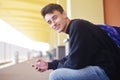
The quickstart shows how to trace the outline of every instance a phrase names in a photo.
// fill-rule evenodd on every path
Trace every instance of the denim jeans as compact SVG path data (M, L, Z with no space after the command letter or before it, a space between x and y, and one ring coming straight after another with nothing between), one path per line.
M103 69L99 68L101 67L95 66L90 66L77 70L70 69L66 68L63 68L57 69L51 72L49 78L49 80L110 80L107 76Z

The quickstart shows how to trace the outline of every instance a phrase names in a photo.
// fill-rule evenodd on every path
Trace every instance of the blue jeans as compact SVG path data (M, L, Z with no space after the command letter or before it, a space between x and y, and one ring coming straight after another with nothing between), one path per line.
M89 66L82 69L76 70L66 68L62 68L58 69L55 70L50 73L49 80L110 80L107 76L103 69L99 68L101 67L95 66Z

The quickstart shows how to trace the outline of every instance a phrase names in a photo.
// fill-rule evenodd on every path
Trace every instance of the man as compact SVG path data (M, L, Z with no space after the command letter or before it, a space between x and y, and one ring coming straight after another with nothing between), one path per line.
M100 25L96 25L85 20L80 19L76 19L70 20L67 16L67 15L63 9L59 4L47 4L41 11L41 13L46 22L50 25L51 28L60 33L61 32L63 32L69 35L70 50L68 56L67 56L62 59L58 60L54 60L51 62L47 62L41 59L38 59L38 60L34 66L38 71L43 72L50 69L54 69L53 70L50 75L49 79L52 80L116 80L119 78L120 74L120 49L118 46L119 44L115 43L117 42L113 40L113 37L109 36L103 28L99 28L104 26ZM118 35L117 36L120 38Z

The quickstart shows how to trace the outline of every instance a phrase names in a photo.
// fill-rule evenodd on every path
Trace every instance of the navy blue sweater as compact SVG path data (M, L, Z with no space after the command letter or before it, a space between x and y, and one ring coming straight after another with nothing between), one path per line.
M68 56L67 56L60 60L55 60L51 62L48 63L48 68L51 69L64 68L79 69L83 68L87 66L100 66L106 73L110 79L111 80L117 80L117 79L120 75L120 50L110 37L101 29L96 25L84 20L78 19L73 19L75 20L71 20L70 24L68 26L66 33L69 34L70 51L69 52Z

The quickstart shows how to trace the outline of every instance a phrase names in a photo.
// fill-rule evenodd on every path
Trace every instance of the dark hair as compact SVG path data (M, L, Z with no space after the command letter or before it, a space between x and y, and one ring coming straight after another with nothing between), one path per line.
M51 3L47 5L43 8L42 7L41 14L44 18L47 13L51 13L55 10L60 11L58 12L63 13L64 10L61 5L53 3Z

